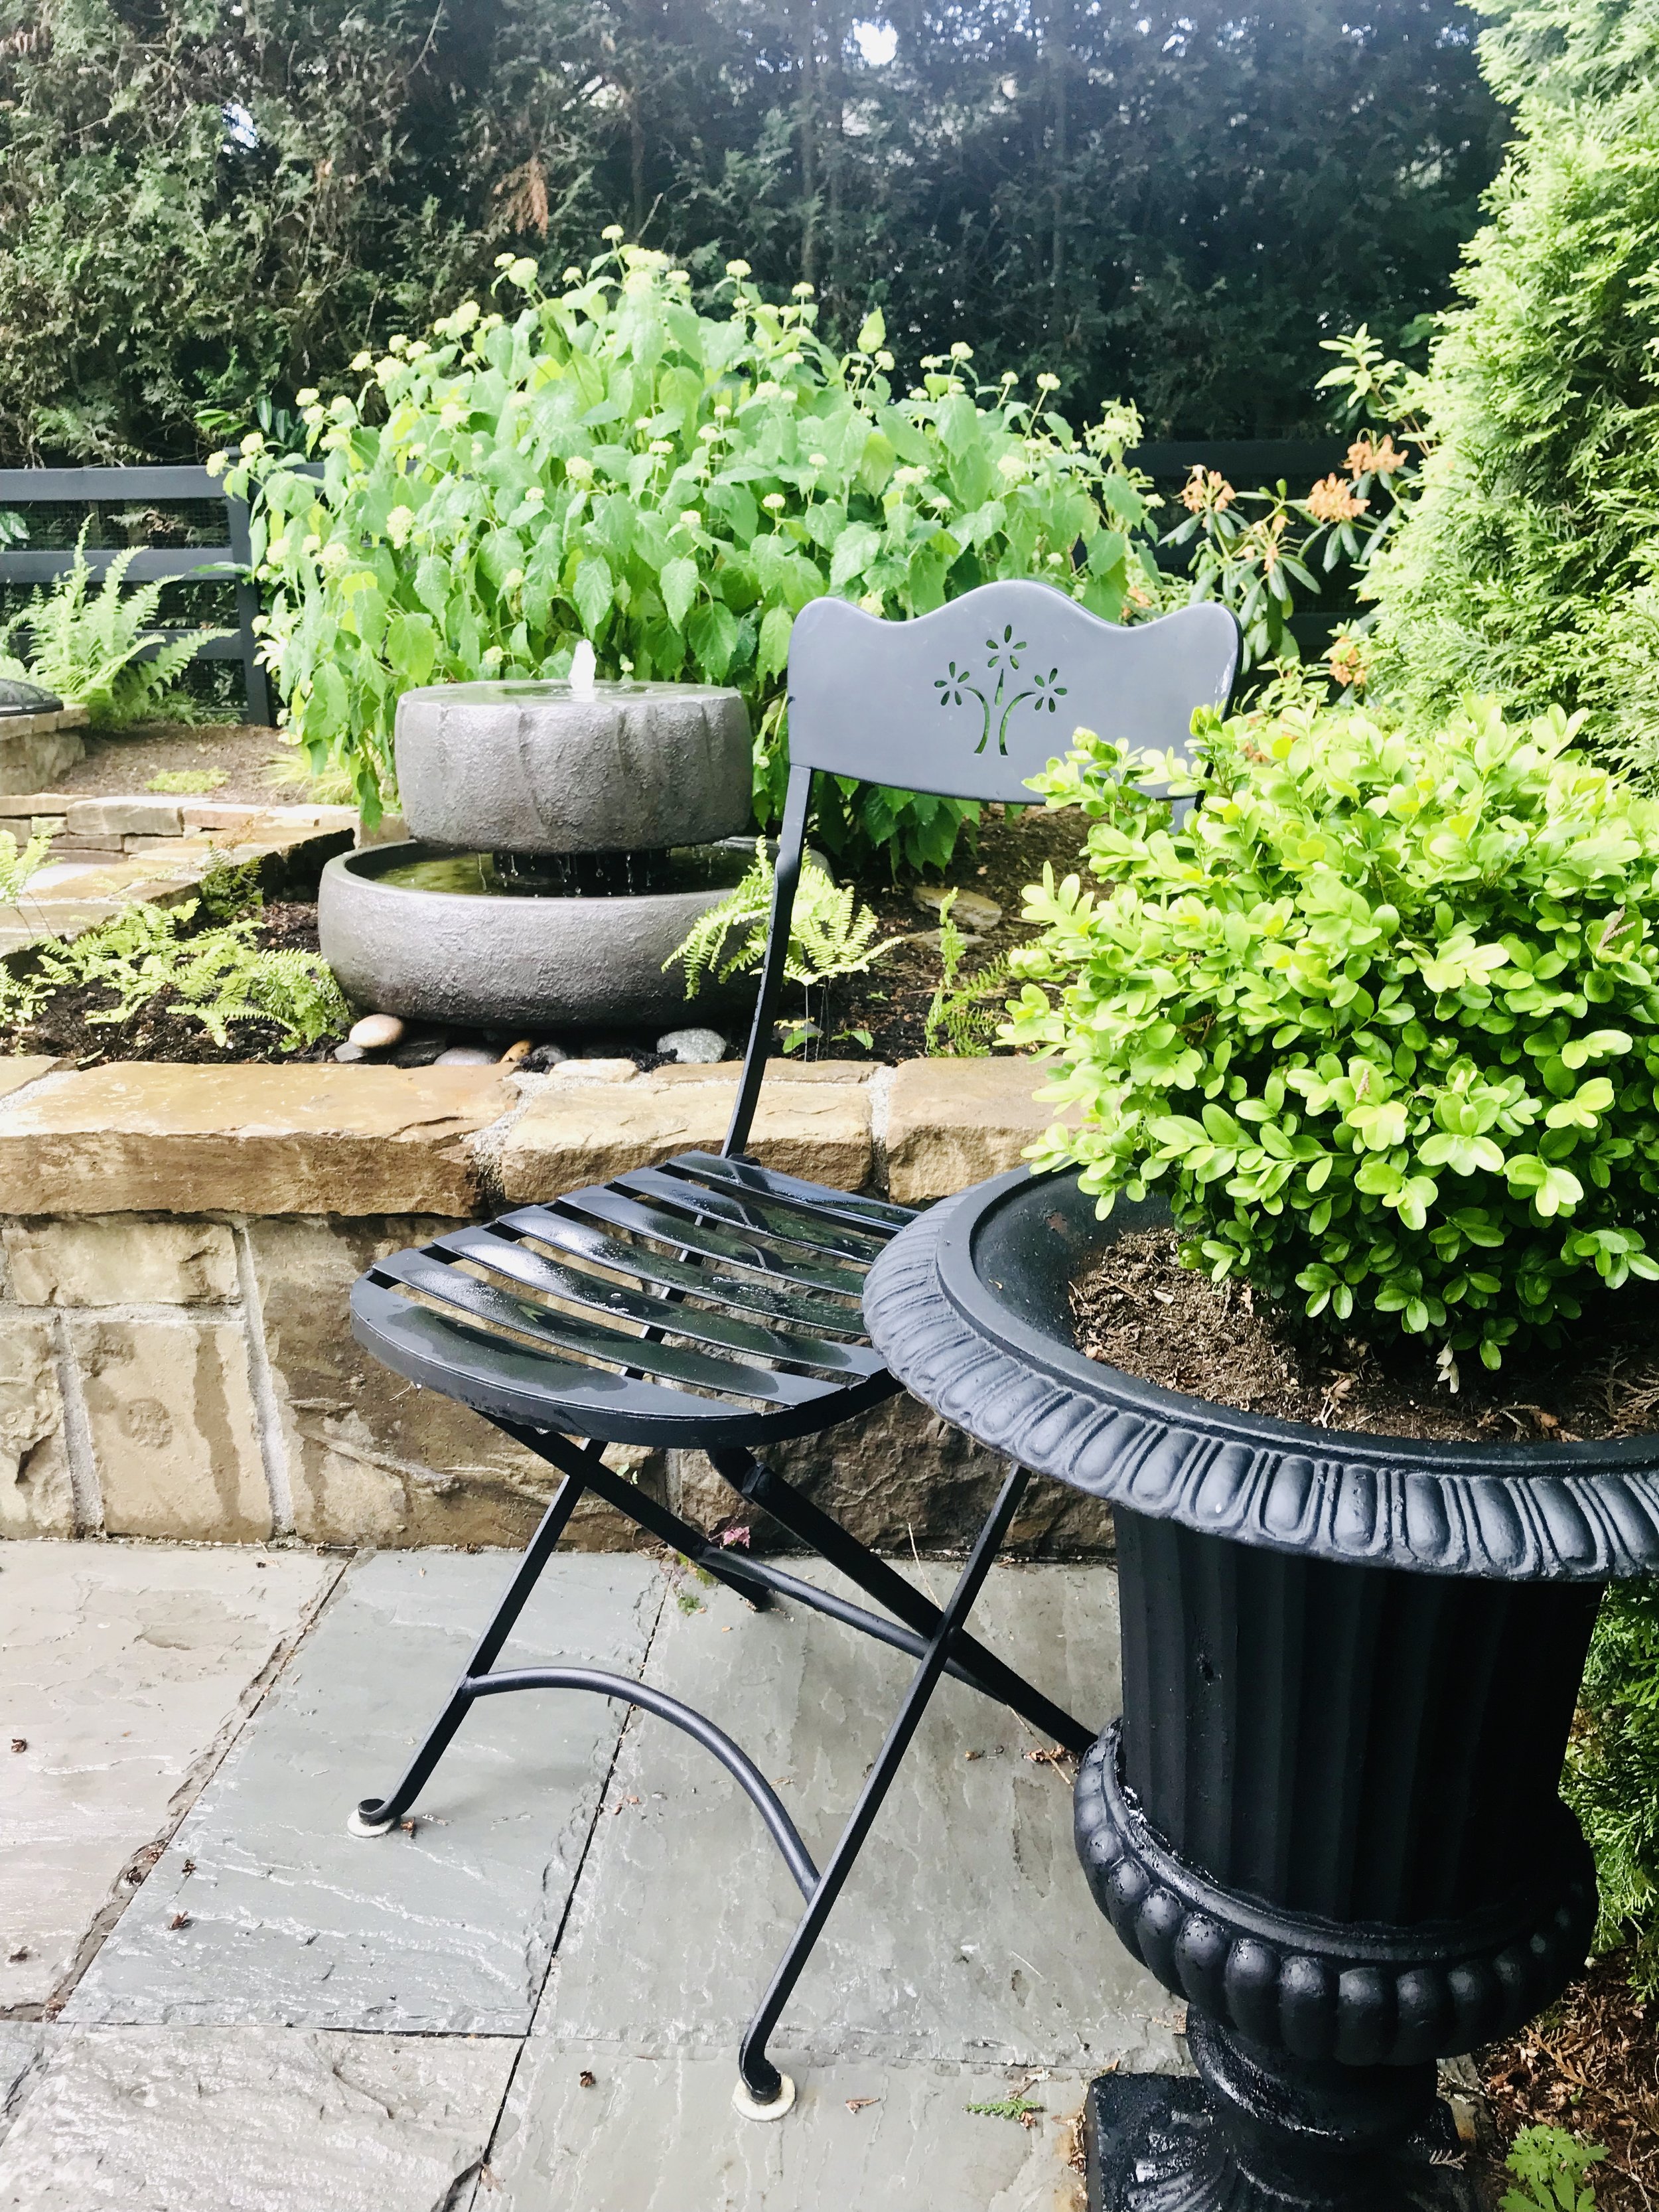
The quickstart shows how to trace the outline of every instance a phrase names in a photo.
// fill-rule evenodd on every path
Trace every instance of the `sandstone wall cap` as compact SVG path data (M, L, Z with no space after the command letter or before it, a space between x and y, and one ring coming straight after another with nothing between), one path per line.
M210 1067L169 1063L130 1063L91 1070L0 1109L0 1185L7 1212L21 1215L130 1212L367 1215L418 1212L461 1218L476 1211L481 1195L477 1175L459 1141L508 1111L513 1096L489 1068L421 1069L308 1065Z
M890 1196L898 1204L921 1205L1019 1166L1026 1146L1057 1120L1066 1118L1053 1103L1039 1103L1033 1095L1058 1073L1053 1064L1017 1055L977 1059L937 1059L905 1061L896 1068L889 1099L886 1135Z
M724 1138L736 1089L735 1071L723 1082L664 1084L653 1076L606 1091L587 1086L543 1091L515 1123L501 1152L500 1167L503 1193L510 1201L543 1200L690 1150L717 1150ZM763 1087L749 1148L765 1165L854 1191L867 1182L872 1164L868 1094L863 1085L769 1081Z
M21 1055L12 1058L0 1059L0 1099L15 1092L50 1073L61 1063L54 1057L37 1055Z

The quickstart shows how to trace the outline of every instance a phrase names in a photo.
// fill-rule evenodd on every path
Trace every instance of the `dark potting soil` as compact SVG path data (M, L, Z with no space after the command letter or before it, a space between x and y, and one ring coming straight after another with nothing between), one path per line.
M1176 1234L1164 1229L1123 1235L1072 1288L1079 1347L1091 1357L1142 1379L1224 1405L1333 1430L1447 1441L1575 1441L1650 1432L1659 1423L1659 1297L1653 1285L1634 1284L1586 1301L1585 1314L1562 1346L1515 1354L1494 1374L1472 1352L1462 1356L1455 1395L1420 1340L1370 1341L1327 1328L1267 1304L1238 1282L1219 1284L1180 1264Z

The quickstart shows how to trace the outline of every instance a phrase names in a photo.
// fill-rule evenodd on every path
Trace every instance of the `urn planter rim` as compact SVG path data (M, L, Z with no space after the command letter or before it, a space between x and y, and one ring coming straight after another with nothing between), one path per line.
M1449 1442L1325 1430L1169 1389L1088 1358L1055 1331L1025 1318L985 1273L985 1248L1011 1204L1039 1205L1044 1190L1079 1200L1074 1169L1038 1176L1024 1167L977 1186L924 1214L882 1253L866 1280L864 1309L872 1340L907 1388L989 1449L1124 1508L1265 1548L1419 1571L1520 1579L1602 1580L1659 1570L1659 1436L1532 1445Z

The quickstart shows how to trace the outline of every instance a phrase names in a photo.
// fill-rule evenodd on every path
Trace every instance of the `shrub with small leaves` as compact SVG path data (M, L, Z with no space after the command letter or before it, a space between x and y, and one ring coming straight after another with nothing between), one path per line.
M1508 2171L1523 2185L1523 2190L1508 2190L1500 2201L1500 2212L1595 2212L1596 2198L1589 2178L1592 2167L1607 2158L1603 2147L1584 2142L1569 2131L1545 2125L1525 2129L1516 2137L1507 2160Z
M1473 1348L1493 1368L1509 1344L1556 1340L1589 1286L1659 1276L1649 1244L1659 1182L1659 806L1584 759L1559 710L1521 728L1485 701L1426 732L1406 734L1359 712L1311 708L1195 724L1197 805L1178 829L1146 780L1176 770L1080 731L1075 750L1034 781L1053 804L1080 803L1090 818L1087 862L1105 889L1046 878L1025 908L1047 931L1013 961L1024 986L1009 1034L1016 1043L1057 1049L1067 1066L1044 1095L1082 1107L1080 1127L1050 1130L1035 1151L1044 1166L1077 1160L1105 1211L1115 1195L1166 1190L1191 1264L1343 1322L1423 1335L1449 1354Z

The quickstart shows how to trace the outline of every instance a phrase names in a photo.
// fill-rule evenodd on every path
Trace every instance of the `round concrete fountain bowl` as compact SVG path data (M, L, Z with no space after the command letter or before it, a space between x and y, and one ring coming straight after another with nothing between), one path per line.
M757 981L751 974L723 987L706 977L695 1000L685 1000L682 967L672 957L699 915L718 902L753 864L752 842L737 839L653 857L653 877L685 886L609 896L503 894L488 853L445 853L417 842L384 845L340 855L324 869L318 897L320 950L353 1006L420 1020L481 1026L518 1024L541 1029L627 1026L732 1012L752 1003Z
M395 746L400 808L415 836L442 846L520 853L623 851L692 845L738 835L750 820L752 771L750 732L745 708L735 690L679 684L604 683L582 688L564 681L478 682L417 688L403 694L397 708Z

